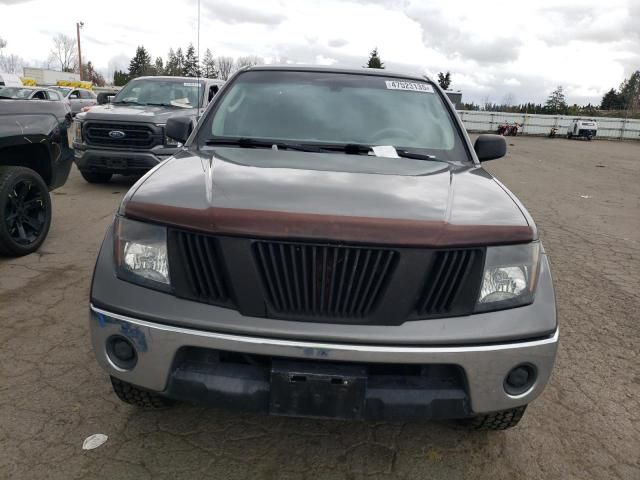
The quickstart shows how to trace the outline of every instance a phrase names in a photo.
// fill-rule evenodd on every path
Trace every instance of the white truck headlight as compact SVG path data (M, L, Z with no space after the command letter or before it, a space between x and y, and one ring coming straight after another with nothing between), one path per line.
M540 251L540 242L533 242L528 244L496 247L488 247L486 257L482 285L476 307L476 312L502 309L525 305L533 302L539 269Z
M169 265L167 247L167 230L163 226L130 220L122 217L117 217L115 225L115 255L118 278L145 286L170 292L170 284Z

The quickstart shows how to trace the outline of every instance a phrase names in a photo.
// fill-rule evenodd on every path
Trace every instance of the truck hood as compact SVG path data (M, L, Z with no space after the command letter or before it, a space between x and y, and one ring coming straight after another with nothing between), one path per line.
M88 120L111 121L118 122L122 121L133 122L161 124L165 124L168 118L176 116L195 116L197 113L197 109L193 108L169 107L144 105L118 105L108 104L94 107L87 112L78 114L77 118L82 121Z
M506 189L481 167L456 165L441 162L368 156L236 148L228 147L196 152L184 150L152 171L132 188L125 198L120 213L128 217L219 234L354 242L358 243L437 247L442 246L484 245L526 242L535 239L537 234L530 217Z

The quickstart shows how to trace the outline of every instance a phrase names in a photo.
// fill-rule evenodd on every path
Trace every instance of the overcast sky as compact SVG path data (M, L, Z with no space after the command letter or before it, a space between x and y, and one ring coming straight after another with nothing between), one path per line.
M201 55L208 46L216 55L257 55L269 62L294 62L362 66L372 48L377 47L388 69L422 72L435 76L440 71L451 70L454 89L463 90L463 100L480 102L487 97L498 103L510 96L514 102L542 101L556 85L565 85L569 103L599 103L602 94L640 67L640 0L519 0L483 2L466 0L201 0ZM137 45L144 45L153 57L166 55L169 49L196 43L197 0L110 0L106 2L59 2L40 0L0 0L0 36L8 42L5 52L19 54L30 64L38 66L48 56L52 37L59 32L75 37L75 21L83 21L82 42L83 60L90 60L105 74L111 74L114 68L125 68Z

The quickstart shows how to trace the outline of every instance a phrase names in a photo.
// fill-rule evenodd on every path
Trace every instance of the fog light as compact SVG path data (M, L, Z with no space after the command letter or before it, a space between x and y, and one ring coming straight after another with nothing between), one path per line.
M137 364L137 354L134 345L126 338L122 336L112 336L107 341L106 350L110 360L117 367L126 370L132 369Z
M533 385L536 379L537 373L535 367L530 364L523 364L512 369L507 375L504 381L504 387L506 392L511 395L519 395L530 389Z

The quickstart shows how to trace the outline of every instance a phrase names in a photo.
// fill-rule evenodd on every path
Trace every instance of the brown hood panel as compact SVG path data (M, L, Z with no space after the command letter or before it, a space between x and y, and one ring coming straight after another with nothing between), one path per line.
M317 214L280 212L211 207L201 210L144 203L129 202L125 209L126 216L216 234L299 239L344 241L352 243L387 244L402 246L429 247L462 246L500 244L528 242L534 240L534 230L528 226L484 225L453 225L438 221L420 221L400 219L339 216Z
M213 152L184 152L162 164L127 195L121 210L126 216L210 233L254 237L289 238L357 243L432 247L515 243L531 241L536 237L535 227L502 186L482 168L412 160L301 152L286 152L258 149L218 148Z

